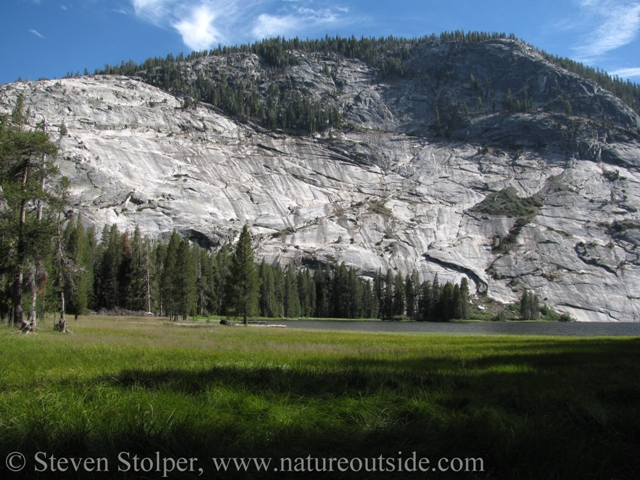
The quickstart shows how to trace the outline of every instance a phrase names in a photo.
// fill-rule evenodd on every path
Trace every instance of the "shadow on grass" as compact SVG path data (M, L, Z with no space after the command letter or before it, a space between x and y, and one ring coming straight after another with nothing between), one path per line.
M206 370L153 370L135 369L93 379L84 386L88 391L103 386L117 391L123 397L131 395L135 402L152 402L175 395L193 402L224 391L238 402L250 397L259 400L265 413L286 403L310 412L289 421L276 421L239 408L232 413L210 411L146 421L129 412L110 412L127 418L108 431L82 424L54 429L45 420L1 437L3 450L24 448L31 457L38 451L70 456L105 456L113 470L102 475L27 475L19 478L125 478L117 469L119 451L145 456L198 457L205 473L201 478L324 478L385 479L424 478L424 472L256 472L238 472L233 468L223 475L215 472L210 457L271 457L278 467L281 457L318 457L351 458L406 457L414 451L436 463L440 457L483 458L485 472L451 473L429 472L429 478L579 479L636 479L640 470L640 376L636 375L640 352L638 339L609 341L604 339L561 342L536 340L475 358L449 356L388 359L347 357L336 357L335 362L254 369L220 365ZM128 473L126 478L161 478L157 472L135 475ZM199 474L187 472L170 478L195 478Z
M635 374L640 363L640 339L623 340L582 340L560 343L553 341L533 341L501 349L499 354L490 353L477 357L429 356L388 359L342 356L319 367L313 362L291 366L260 368L246 368L234 366L217 366L204 370L150 370L140 369L124 370L114 376L99 377L94 381L126 389L133 387L152 390L169 390L185 395L198 395L217 387L230 387L258 393L291 394L302 397L330 397L351 396L388 390L417 391L442 388L461 389L486 385L508 385L520 379L542 386L554 377L567 385L602 386L610 387L618 381L625 383L631 382L627 400L640 400L631 394L640 383Z

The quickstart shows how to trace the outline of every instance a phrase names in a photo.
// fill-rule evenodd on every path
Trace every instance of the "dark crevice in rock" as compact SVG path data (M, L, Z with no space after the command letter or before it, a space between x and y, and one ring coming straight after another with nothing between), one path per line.
M472 270L468 268L430 256L428 252L422 255L425 260L429 262L434 263L448 269L463 273L473 280L477 287L477 293L482 294L486 293L488 289L488 285L485 281L481 279L479 275Z

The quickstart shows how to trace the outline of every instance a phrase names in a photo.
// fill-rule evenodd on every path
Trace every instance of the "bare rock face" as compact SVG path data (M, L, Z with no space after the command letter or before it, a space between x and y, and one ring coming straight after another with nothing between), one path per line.
M244 224L249 224L259 259L314 266L317 262L342 261L368 275L391 268L407 273L416 269L424 280L438 274L441 281L469 278L478 292L505 303L519 299L524 288L537 292L543 302L582 321L640 321L640 149L638 116L610 93L545 61L533 50L517 42L498 41L481 44L458 56L447 45L416 52L409 61L416 65L412 77L374 85L372 68L358 60L329 58L335 76L322 75L323 63L301 54L288 75L318 99L338 105L350 127L307 136L292 136L238 123L207 104L184 110L182 100L131 77L100 76L0 85L0 111L9 112L21 91L37 122L44 116L52 139L60 146L59 170L71 179L72 209L88 225L116 224L123 230L139 225L142 233L156 238L169 236L174 229L208 247L234 240ZM536 105L555 101L553 86L568 97L573 114L537 110L508 114L491 104L503 102L508 90L516 97L523 94L512 85L525 85ZM434 107L448 100L469 105L480 96L476 113L468 121L451 125L447 136L434 132ZM535 210L509 216L499 209L480 211L474 206L510 186L520 199L538 198ZM247 74L261 75L259 59L247 53L223 64ZM220 59L209 58L184 67L204 71ZM516 63L519 83L498 72ZM450 74L438 73L439 57L449 57ZM493 78L493 84L467 85L472 74L475 79ZM58 133L63 123L68 133Z

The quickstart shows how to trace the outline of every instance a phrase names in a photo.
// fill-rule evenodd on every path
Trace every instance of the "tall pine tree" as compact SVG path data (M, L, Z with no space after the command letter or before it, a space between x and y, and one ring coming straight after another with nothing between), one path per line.
M187 238L183 238L180 242L177 250L176 259L176 267L173 277L176 311L177 314L182 316L182 320L187 320L189 315L195 310L196 292L196 278L195 265L193 253Z
M528 320L530 316L531 299L528 291L524 289L520 304L520 315L522 320Z
M254 261L254 255L251 243L251 238L246 224L242 231L232 258L230 268L229 299L231 311L236 315L242 317L245 324L248 324L248 317L256 315L258 308L258 297L260 285L260 281Z
M179 306L177 302L178 292L177 286L175 280L177 271L181 268L178 262L178 251L180 247L180 238L176 231L174 230L167 246L163 262L163 267L160 282L160 293L162 305L165 313L170 319L177 319L179 312Z
M24 96L20 94L10 117L3 117L0 123L0 202L3 206L0 216L0 240L3 254L0 263L0 269L6 281L11 284L11 321L26 331L32 331L35 327L35 298L37 279L46 274L43 269L44 258L56 233L56 212L63 208L66 187L55 189L47 185L57 172L52 160L57 150L45 130L44 121L34 128L29 125L30 111L26 109ZM31 292L31 309L28 322L23 319L23 296Z
M464 277L461 282L460 287L460 319L468 319L470 315L470 300L469 285L467 277Z
M89 292L93 286L93 262L90 245L85 230L79 217L69 221L67 228L69 232L67 242L67 250L69 258L77 267L77 275L74 282L75 288L72 290L69 285L66 286L67 308L68 313L74 314L75 318L84 313L88 307L89 297Z

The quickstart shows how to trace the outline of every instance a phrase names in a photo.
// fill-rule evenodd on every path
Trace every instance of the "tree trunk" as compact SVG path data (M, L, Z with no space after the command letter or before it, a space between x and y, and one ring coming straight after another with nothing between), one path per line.
M37 202L38 205L37 210L37 220L40 221L42 220L44 203L40 198ZM43 192L45 188L45 179L43 176L41 183L41 188ZM44 157L43 159L43 165L44 163Z
M22 177L22 182L23 198L21 202L20 219L18 229L18 241L17 256L18 270L14 285L13 305L14 309L13 324L23 326L23 312L22 307L23 287L22 283L24 277L23 266L25 254L24 226L26 221L27 200L24 196L24 192L28 177L28 173L30 165L30 160L27 160Z
M12 326L18 325L22 325L23 321L22 299L23 293L23 272L21 268L17 273L14 283L13 306L13 319Z
M37 284L36 280L38 273L38 267L32 265L28 270L25 282L31 295L28 321L21 324L21 330L26 333L35 332L36 326L36 314L37 292Z
M64 257L62 249L62 241L60 229L60 223L58 222L57 251L60 263L60 268L58 284L59 284L61 305L60 314L60 319L58 323L54 325L54 330L64 333L68 333L69 332L66 321L65 314L66 307L65 302L64 288L65 286L63 269L64 267Z
M145 302L146 312L149 313L151 312L151 302L150 279L150 274L149 251L149 246L146 241L146 250L145 265L146 281Z
M61 290L60 295L61 301L61 305L60 320L54 324L54 330L63 333L70 333L70 332L67 326L65 315L65 301L64 292L65 291Z
M32 293L29 317L29 323L31 331L35 332L36 326L36 308L37 290L38 286L36 281L38 274L38 266L42 266L41 262L39 262L34 273L32 284ZM39 222L42 220L44 203L41 199L38 199L37 204L38 205L37 212L37 221ZM41 182L41 191L45 191L45 185L46 179L43 175ZM42 167L44 171L46 160L46 155L42 154ZM43 119L43 131L46 131L46 121Z
M31 294L31 298L29 314L28 327L30 332L35 332L36 328L36 308L37 292L34 283L33 290Z

